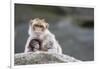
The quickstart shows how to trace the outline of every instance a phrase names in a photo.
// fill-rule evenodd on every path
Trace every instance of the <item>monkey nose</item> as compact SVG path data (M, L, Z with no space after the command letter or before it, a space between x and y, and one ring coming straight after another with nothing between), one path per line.
M41 28L38 28L35 30L40 31L41 31Z

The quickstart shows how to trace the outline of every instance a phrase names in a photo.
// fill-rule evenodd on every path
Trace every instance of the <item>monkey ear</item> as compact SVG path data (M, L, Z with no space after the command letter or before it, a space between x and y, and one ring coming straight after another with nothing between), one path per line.
M46 22L45 19L42 19L43 22Z
M49 24L47 22L46 24L46 28L49 28Z
M32 19L29 21L29 25L31 25L33 20Z

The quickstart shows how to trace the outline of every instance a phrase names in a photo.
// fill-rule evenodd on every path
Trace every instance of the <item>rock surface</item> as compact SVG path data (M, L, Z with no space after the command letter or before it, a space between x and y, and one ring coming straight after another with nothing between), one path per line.
M15 57L14 62L14 64L17 65L21 65L34 64L41 64L54 63L61 63L74 62L79 62L81 61L67 55L62 54L64 55L62 55L53 53L41 52L37 52L33 53L31 52L29 53L25 53L15 54L14 59Z

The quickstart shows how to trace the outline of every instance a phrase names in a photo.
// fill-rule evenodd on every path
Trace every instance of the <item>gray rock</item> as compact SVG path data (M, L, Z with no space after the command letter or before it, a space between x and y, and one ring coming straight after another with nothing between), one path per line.
M14 58L15 58L14 60L14 64L17 65L21 65L34 64L41 64L54 63L61 63L74 62L79 62L81 61L67 55L62 54L64 55L62 55L53 53L41 52L30 52L28 53L23 53L15 54Z

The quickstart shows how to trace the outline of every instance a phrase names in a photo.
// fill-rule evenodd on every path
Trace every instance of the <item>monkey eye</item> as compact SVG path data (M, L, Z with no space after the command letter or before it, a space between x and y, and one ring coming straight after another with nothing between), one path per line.
M43 26L41 25L35 25L33 26L43 28Z
M42 25L38 26L42 28L43 26Z

